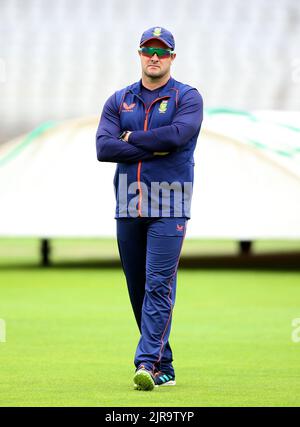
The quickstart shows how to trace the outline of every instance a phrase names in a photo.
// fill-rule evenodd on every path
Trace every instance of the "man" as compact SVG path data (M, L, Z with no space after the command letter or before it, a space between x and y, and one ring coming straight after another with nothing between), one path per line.
M134 377L135 388L139 390L152 390L155 386L176 385L172 351L169 343L172 315L175 299L178 263L190 213L189 209L192 195L194 161L193 156L203 117L203 105L202 98L197 89L172 79L170 72L172 64L176 57L174 36L167 29L156 27L147 30L142 34L139 51L142 73L141 80L114 93L105 103L96 136L97 157L99 161L118 163L114 179L116 202L117 239L119 252L136 321L141 334L134 360L136 369Z

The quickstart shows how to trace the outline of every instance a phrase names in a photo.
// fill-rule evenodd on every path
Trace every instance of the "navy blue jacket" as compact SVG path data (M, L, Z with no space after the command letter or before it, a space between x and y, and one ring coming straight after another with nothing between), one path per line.
M200 130L203 117L203 103L201 95L195 88L177 81L171 77L160 93L147 109L141 96L142 84L141 80L114 93L105 103L100 120L96 136L97 157L99 161L118 163L114 178L114 184L116 200L116 211L115 218L126 217L146 216L157 217L165 216L190 218L190 207L194 177L194 159L193 155ZM125 130L132 131L127 142L120 140L119 135Z

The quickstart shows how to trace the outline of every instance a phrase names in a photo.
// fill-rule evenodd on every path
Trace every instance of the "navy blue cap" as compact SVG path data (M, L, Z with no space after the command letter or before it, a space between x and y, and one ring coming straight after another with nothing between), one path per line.
M146 42L149 40L156 39L161 41L174 51L175 47L175 41L173 36L171 32L164 28L160 27L153 27L143 32L140 42L140 47Z

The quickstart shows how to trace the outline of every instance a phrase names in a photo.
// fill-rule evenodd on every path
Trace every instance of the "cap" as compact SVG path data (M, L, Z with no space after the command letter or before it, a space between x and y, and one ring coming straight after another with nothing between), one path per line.
M160 27L153 27L143 32L140 42L140 46L141 46L146 42L149 40L156 39L161 41L174 51L175 47L175 41L173 36L171 32L164 28Z

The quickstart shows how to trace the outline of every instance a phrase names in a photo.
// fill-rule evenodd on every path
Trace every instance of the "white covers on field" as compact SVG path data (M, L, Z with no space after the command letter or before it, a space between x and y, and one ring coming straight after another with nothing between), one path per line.
M187 237L244 239L269 238L300 238L300 113L269 111L250 113L225 109L210 109L205 111L202 128L195 152L195 176L193 200L191 209L192 219L188 222ZM96 157L95 136L99 117L89 117L59 122L46 122L30 133L0 145L0 236L73 237L102 237L115 235L115 199L113 186L114 164L98 162Z

